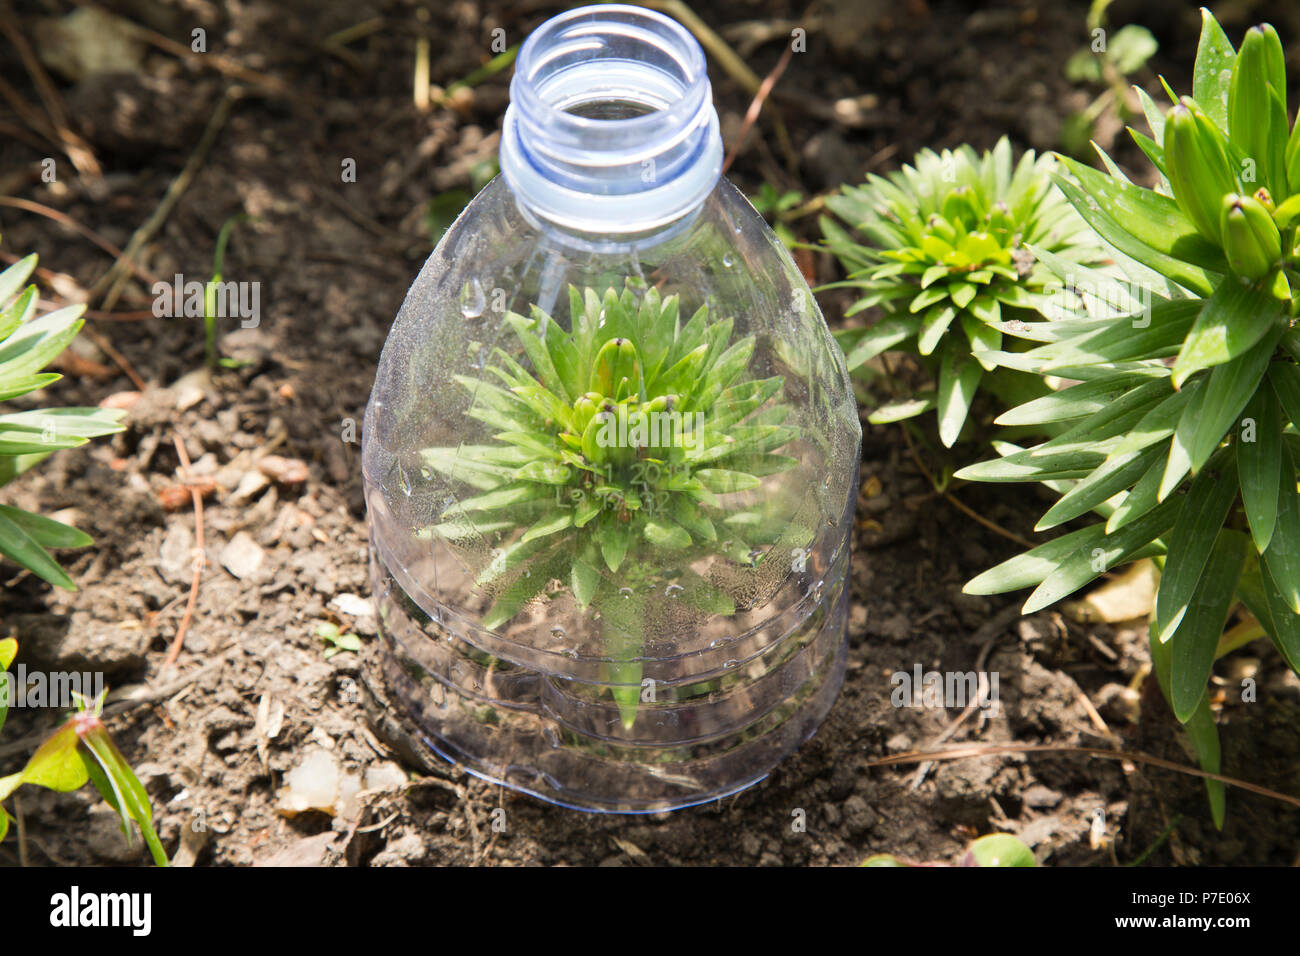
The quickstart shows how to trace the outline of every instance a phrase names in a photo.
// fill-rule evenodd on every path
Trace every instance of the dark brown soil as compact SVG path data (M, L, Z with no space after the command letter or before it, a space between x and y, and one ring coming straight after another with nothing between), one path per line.
M206 276L222 222L240 212L224 275L263 284L261 327L223 329L222 352L248 364L177 384L204 363L199 319L90 320L87 325L147 382L122 435L58 455L2 492L5 501L69 518L95 536L96 546L63 557L80 591L61 593L6 564L0 634L17 636L28 667L103 670L116 691L111 730L146 782L168 851L184 842L202 864L855 864L874 852L949 862L972 837L997 829L1019 834L1045 864L1292 864L1300 836L1300 812L1274 800L1232 790L1226 829L1214 831L1199 780L1141 764L1058 754L982 757L917 767L870 768L880 756L934 745L959 712L891 707L892 671L974 669L981 656L1001 678L1001 715L964 723L949 742L1108 744L1191 764L1179 731L1144 674L1145 626L1077 624L1054 610L1020 620L1017 599L962 596L961 584L1017 549L936 495L895 428L866 427L846 686L825 726L765 783L716 805L646 818L597 817L549 807L436 764L407 763L414 782L393 789L401 742L368 689L374 624L346 596L369 597L357 434L385 331L430 247L423 217L429 197L469 186L471 166L495 153L507 79L489 80L455 109L417 113L410 94L416 37L432 38L432 81L446 85L484 62L495 26L513 43L557 8L536 2L417 5L396 0L251 0L230 12L215 4L119 0L108 8L187 44L192 28L205 27L209 52L281 81L289 94L247 86L210 154L141 260L155 276ZM815 4L807 58L795 57L777 90L799 168L796 180L770 119L759 122L731 175L749 193L766 181L811 194L897 164L922 146L992 145L1005 131L1019 149L1056 147L1063 118L1097 93L1071 88L1060 66L1086 39L1083 2L856 1ZM59 183L40 182L42 150L11 136L0 142L0 190L57 208L121 247L156 208L219 102L226 81L210 60L191 66L151 48L141 74L60 87L70 117L105 167L105 192L93 193L58 153ZM1252 645L1219 667L1226 772L1286 793L1300 793L1300 683L1266 646ZM90 789L73 795L20 791L31 864L147 862L143 849L125 847L110 811ZM62 290L91 287L113 261L76 233L32 213L0 207L5 251L38 251ZM282 816L276 805L285 774L318 748L365 778L366 790L346 813ZM176 672L159 673L187 604L194 515L178 480L174 435L216 489L204 505L207 567ZM1111 8L1114 23L1140 17L1163 41L1155 66L1186 87L1197 27L1193 4L1120 3ZM83 335L48 403L95 404L134 387L109 351ZM961 502L1011 532L1028 536L1043 502L1023 487L958 487ZM802 3L730 0L694 6L719 31L743 21L806 20ZM15 769L58 714L12 711L0 749L0 775ZM711 70L726 140L732 143L750 98L715 63ZM236 492L266 453L307 462L307 478ZM365 650L325 659L314 627L329 619L368 638ZM384 25L339 53L322 52L322 38L380 15ZM38 101L19 59L1 42L0 76ZM150 289L132 279L115 309L147 312ZM779 38L745 55L760 77L780 58ZM1239 703L1236 680L1257 665L1258 703ZM852 121L831 119L830 103L868 94ZM1140 171L1137 154L1104 123L1097 134ZM959 448L952 459L918 448L932 471L980 452ZM31 15L66 13L69 2L28 3ZM845 299L822 299L831 326L840 325ZM343 159L356 160L356 183L339 182ZM832 261L811 259L821 281L835 276ZM815 239L814 219L794 224L802 238ZM19 859L12 835L0 863ZM1249 22L1235 3L1234 35Z

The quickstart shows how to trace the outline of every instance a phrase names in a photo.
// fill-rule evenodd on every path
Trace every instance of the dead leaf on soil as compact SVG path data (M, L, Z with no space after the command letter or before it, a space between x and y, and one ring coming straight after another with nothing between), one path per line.
M1148 617L1153 609L1159 578L1156 568L1149 559L1134 563L1122 574L1098 587L1081 600L1066 603L1062 609L1065 616L1076 623L1114 623Z

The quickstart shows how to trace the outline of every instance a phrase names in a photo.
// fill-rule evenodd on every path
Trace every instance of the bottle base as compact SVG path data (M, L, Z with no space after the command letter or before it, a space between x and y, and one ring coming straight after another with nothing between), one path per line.
M825 581L826 601L757 662L786 691L775 704L747 714L739 725L706 733L693 733L700 706L645 707L638 717L638 734L595 734L566 717L561 705L572 698L562 679L457 647L463 640L423 613L375 560L374 568L380 613L380 671L389 697L418 730L412 737L432 753L478 777L561 807L595 813L642 814L669 811L719 800L756 785L818 729L836 699L846 670L847 554ZM466 669L482 668L481 673L466 675Z

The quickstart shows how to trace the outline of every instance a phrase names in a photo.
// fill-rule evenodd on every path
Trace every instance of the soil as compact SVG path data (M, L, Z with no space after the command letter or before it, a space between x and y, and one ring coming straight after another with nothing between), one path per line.
M259 327L223 323L220 350L243 364L204 375L202 321L151 317L149 286L131 278L115 308L131 320L92 318L45 398L50 404L129 404L126 432L55 456L4 490L4 501L62 517L93 534L95 546L62 556L80 590L67 594L4 565L0 634L17 636L28 668L102 670L113 689L110 730L150 791L163 844L199 865L636 864L851 865L881 851L920 861L953 861L971 837L998 829L1019 835L1045 864L1292 864L1300 841L1300 811L1274 800L1233 789L1224 830L1214 830L1199 779L1138 763L1061 754L994 756L917 766L870 767L871 760L937 744L960 711L891 706L894 671L983 669L1000 673L1001 712L962 723L948 742L1102 745L1195 764L1146 672L1144 624L1079 624L1056 609L1020 619L1019 596L965 597L961 584L1019 548L956 510L919 470L899 429L865 426L846 685L819 733L760 786L716 804L647 818L601 817L555 809L416 754L372 680L374 647L358 449L361 416L388 325L431 246L423 212L431 196L470 188L473 167L494 154L508 87L502 75L455 99L455 108L416 111L410 90L416 37L432 38L431 81L445 86L483 63L494 27L513 43L558 8L544 3L255 0L237 6L122 0L106 7L170 38L205 28L208 53L190 63L150 46L140 72L59 86L69 117L105 168L102 188L91 188L58 153L58 183L40 181L42 150L14 136L0 142L0 190L54 207L121 247L152 213L185 164L225 87L217 56L279 81L282 91L248 84L197 173L140 260L153 276L207 276L220 226L239 212L224 276L263 284ZM749 194L766 181L812 194L896 165L922 146L991 145L1005 132L1018 149L1057 146L1063 120L1097 94L1067 83L1060 66L1086 39L1084 2L859 1L818 4L806 59L795 56L775 99L799 162L796 181L767 108L730 175ZM1220 663L1216 698L1227 772L1285 793L1300 793L1300 682L1259 642ZM30 864L148 863L143 848L124 844L110 809L90 790L68 794L20 790ZM114 261L75 232L25 211L0 207L5 251L39 251L49 300L90 288ZM1112 23L1140 19L1158 33L1162 51L1138 79L1158 91L1153 69L1186 88L1198 24L1193 5L1120 3L1111 8ZM280 813L285 775L318 750L331 754L362 790L333 812ZM1044 503L1025 487L960 486L953 496L994 524L1026 537ZM173 442L179 435L201 485L206 566L176 668L161 669L186 610L196 520ZM722 33L745 21L807 21L802 4L768 0L694 5ZM0 775L17 768L57 713L12 710L0 748ZM750 98L717 64L710 64L726 142L734 142ZM327 620L363 638L363 651L326 657L315 627ZM1140 176L1145 165L1106 117L1096 135ZM6 45L0 75L39 103L27 73ZM780 59L780 37L743 53L760 77ZM375 17L383 25L340 50L322 39ZM1233 35L1271 11L1239 2L1224 23ZM943 455L921 444L917 455L936 474L978 448ZM847 299L830 293L821 299L831 326L840 326ZM819 282L836 276L828 256L806 258ZM32 16L66 13L73 5L55 0L27 8ZM1241 674L1257 680L1258 702L1238 700ZM0 844L0 863L18 863L17 840ZM801 238L816 239L814 218L792 224ZM347 158L356 160L356 182L339 181ZM840 116L827 105L866 96Z

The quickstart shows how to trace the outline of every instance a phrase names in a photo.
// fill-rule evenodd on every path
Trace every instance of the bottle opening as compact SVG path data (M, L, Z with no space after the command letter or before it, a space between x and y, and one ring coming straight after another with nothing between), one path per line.
M702 49L683 26L655 11L622 5L582 7L548 20L527 38L517 60L500 152L502 173L526 212L563 228L590 234L627 234L649 232L681 219L699 206L715 186L720 173L722 146Z

